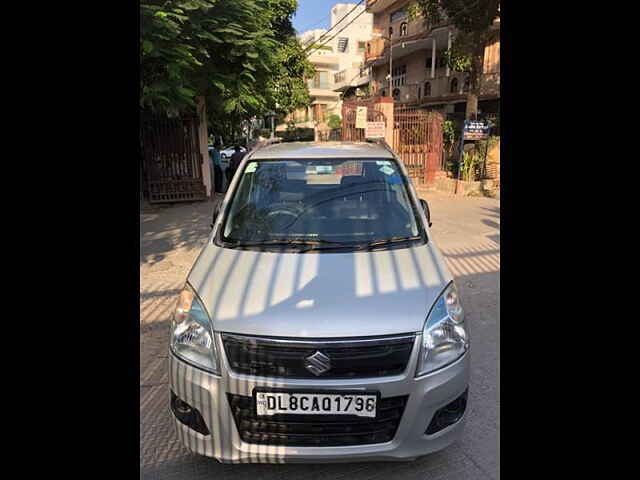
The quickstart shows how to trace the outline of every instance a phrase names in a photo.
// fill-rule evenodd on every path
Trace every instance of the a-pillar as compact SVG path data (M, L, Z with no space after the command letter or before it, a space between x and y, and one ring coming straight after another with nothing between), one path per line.
M394 101L392 97L379 97L374 105L374 110L378 111L383 113L385 118L385 140L390 147L393 148L393 138L394 116Z
M212 195L212 185L214 172L211 172L208 149L208 128L205 102L204 97L200 96L196 98L197 104L197 110L199 121L198 135L200 146L200 151L202 159L202 177L206 190L206 195L209 199Z

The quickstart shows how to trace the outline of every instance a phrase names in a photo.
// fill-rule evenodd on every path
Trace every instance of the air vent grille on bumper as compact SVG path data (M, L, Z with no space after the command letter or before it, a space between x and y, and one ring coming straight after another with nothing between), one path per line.
M409 334L386 337L351 339L307 340L298 340L276 339L264 337L251 337L232 334L221 334L225 350L231 369L237 373L268 377L293 378L329 378L334 379L379 377L403 374L411 354L415 338L415 334ZM330 368L319 375L314 374L305 364L305 359L318 351L330 359Z
M229 400L236 425L242 440L247 443L283 446L318 447L358 445L384 443L393 440L403 413L409 395L380 399L377 419L331 415L293 415L279 414L269 418L256 418L253 397L228 394Z

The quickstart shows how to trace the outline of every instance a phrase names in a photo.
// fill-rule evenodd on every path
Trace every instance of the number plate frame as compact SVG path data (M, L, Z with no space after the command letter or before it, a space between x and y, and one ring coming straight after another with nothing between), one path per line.
M273 393L317 394L330 395L352 395L356 396L369 395L376 395L376 403L375 416L360 416L352 414L332 413L323 414L334 419L343 418L356 418L365 421L372 421L377 420L379 413L379 407L381 399L381 394L379 390L329 389L307 389L285 388L259 387L254 387L252 392L253 410L254 415L258 418L264 419L281 417L287 415L293 415L297 417L305 417L309 418L322 416L322 414L288 413L278 413L270 415L259 415L257 409L257 402L256 400L258 392Z

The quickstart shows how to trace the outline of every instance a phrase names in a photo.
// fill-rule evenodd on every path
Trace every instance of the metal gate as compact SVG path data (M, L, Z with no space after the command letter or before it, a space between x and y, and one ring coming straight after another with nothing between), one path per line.
M395 105L394 112L393 149L402 160L409 173L416 185L430 185L435 181L436 171L440 168L442 153L442 142L443 116L440 112L432 111L416 108L409 108Z
M206 199L206 188L203 182L202 167L203 158L200 149L198 134L198 119L196 115L192 115L170 118L163 115L142 114L141 123L141 136L143 152L143 171L149 203L156 203L190 201Z
M343 102L342 111L342 141L365 141L365 129L355 127L356 121L357 106L367 106L367 121L374 122L386 122L386 118L383 112L378 111L374 109L374 102L366 100L360 100L352 102Z
M393 129L393 138L390 146L400 158L416 185L424 186L434 184L436 173L441 167L443 146L442 139L444 117L440 112L411 107L406 107L396 104L393 111ZM365 130L355 128L357 106L367 106L367 121L388 122L385 114L375 109L378 98L374 97L369 99L362 99L343 103L342 112L342 141L365 141Z

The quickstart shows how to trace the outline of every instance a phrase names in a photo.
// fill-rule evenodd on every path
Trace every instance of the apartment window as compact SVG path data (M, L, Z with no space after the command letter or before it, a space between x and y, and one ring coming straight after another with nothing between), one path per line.
M314 113L314 120L319 122L323 122L326 118L327 106L326 104L316 104L313 111Z
M318 76L319 88L324 89L328 89L329 87L329 72L325 71L320 71L319 73L318 71Z
M407 12L406 8L402 8L390 14L390 23L392 23L396 21L407 17Z
M390 38L393 34L393 27L390 26L389 29L389 36Z
M453 78L451 81L450 86L450 93L458 93L458 80L457 78Z
M400 36L406 36L408 31L408 26L406 22L402 22L400 26Z
M359 41L358 43L358 47L357 51L360 55L361 54L365 52L366 45L366 42L362 41Z
M329 72L325 71L316 71L315 76L308 80L308 87L310 88L329 89Z
M424 96L426 97L430 97L431 95L431 86L430 82L426 82L424 86Z
M338 40L338 51L343 53L347 52L349 39L348 37L340 37Z
M400 89L396 88L395 88L392 93L392 96L396 101L399 100L400 96Z
M392 69L392 85L397 86L406 85L406 65L402 65L396 67Z

